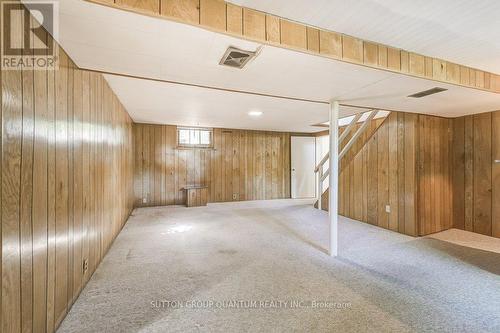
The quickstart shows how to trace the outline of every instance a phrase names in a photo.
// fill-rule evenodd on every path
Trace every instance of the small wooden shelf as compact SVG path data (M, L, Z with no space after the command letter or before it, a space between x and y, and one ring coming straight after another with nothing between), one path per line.
M206 206L208 202L208 186L202 186L194 185L192 186L187 186L182 189L186 191L186 205L187 207L191 207Z

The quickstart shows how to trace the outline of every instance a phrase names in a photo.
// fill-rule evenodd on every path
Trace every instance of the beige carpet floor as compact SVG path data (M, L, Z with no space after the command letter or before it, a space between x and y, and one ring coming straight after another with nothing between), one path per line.
M476 332L500 332L500 254L438 237L413 238L344 218L339 221L340 241L340 256L332 259L325 252L328 236L328 218L326 212L315 210L309 200L278 200L270 201L215 204L200 208L169 207L137 209L133 214L59 329L59 332Z

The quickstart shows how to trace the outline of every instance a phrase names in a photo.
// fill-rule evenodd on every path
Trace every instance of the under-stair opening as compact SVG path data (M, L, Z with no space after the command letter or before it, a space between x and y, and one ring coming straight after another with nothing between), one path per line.
M339 120L339 173L340 175L352 159L359 153L392 112L373 109L368 111L341 118ZM316 185L317 193L314 207L328 211L329 186L328 182L329 172L329 137L327 133L326 135L316 137L316 154L317 158L315 171L316 175ZM326 122L322 125L329 126L329 122Z

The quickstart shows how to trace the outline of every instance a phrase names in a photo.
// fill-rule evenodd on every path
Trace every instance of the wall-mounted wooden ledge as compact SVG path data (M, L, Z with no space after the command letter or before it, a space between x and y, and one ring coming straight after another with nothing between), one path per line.
M186 190L199 189L203 189L208 188L208 186L198 185L193 185L189 186L190 185L186 186L182 189Z
M451 62L372 42L335 32L321 29L262 12L217 0L86 0L86 1L136 13L201 27L212 31L256 42L285 48L355 64L416 77L492 92L500 93L500 75L457 64Z

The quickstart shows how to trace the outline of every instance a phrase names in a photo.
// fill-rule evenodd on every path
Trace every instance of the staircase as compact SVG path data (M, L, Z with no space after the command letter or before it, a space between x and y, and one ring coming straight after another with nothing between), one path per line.
M339 145L339 175L348 167L350 163L359 153L388 117L390 113L383 117L377 118L378 110L371 110L367 112L357 114L348 125L340 128ZM317 176L317 190L318 188L317 199L321 196L321 202L319 206L319 199L314 204L314 208L319 208L328 212L329 194L328 188L323 191L323 183L328 180L329 169L324 167L329 160L329 154L328 152L315 168L315 172ZM360 121L363 117L364 121Z

